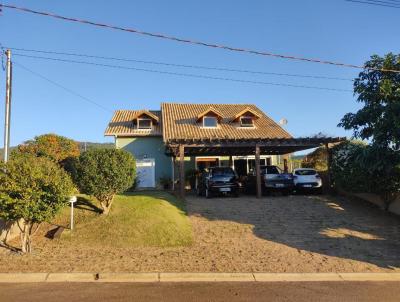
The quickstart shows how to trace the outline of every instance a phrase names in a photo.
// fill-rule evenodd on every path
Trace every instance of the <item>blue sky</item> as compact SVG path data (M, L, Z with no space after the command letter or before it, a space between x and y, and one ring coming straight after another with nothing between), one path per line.
M209 1L49 1L16 1L4 3L57 13L63 15L193 39L285 54L324 59L362 65L372 53L382 55L390 51L398 53L400 48L399 9L357 4L338 0ZM15 56L14 61L53 80L111 110L122 109L159 109L161 102L204 103L255 103L276 121L285 118L289 121L286 127L293 136L308 136L320 132L335 136L352 135L336 126L345 113L357 110L359 105L351 92L342 92L284 87L193 78L47 61ZM177 43L148 37L62 21L4 9L0 19L0 43L9 47L80 53L183 64L273 72L348 78L354 78L360 70L271 58ZM81 141L105 142L113 139L103 137L104 130L112 114L37 77L15 65L13 81L12 133L11 144L15 145L40 134L52 132ZM250 74L147 65L138 63L123 63L94 60L89 61L174 72L180 72L237 79L325 87L352 90L352 81L329 80ZM0 101L4 101L5 71L0 71ZM3 106L1 106L0 123L4 122Z

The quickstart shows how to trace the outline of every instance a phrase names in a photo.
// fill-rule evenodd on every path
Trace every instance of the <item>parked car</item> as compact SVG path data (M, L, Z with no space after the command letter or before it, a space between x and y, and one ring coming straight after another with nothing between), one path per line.
M321 178L315 169L309 168L298 168L293 171L293 175L294 179L293 179L295 187L297 191L313 191L318 193L322 192L322 182Z
M215 195L225 195L230 194L236 197L240 195L239 194L241 189L241 184L236 173L232 168L228 167L210 167L203 172L200 179L198 184L197 191L198 195L206 196L204 197L209 198Z
M289 173L284 173L279 167L272 165L268 165L264 166L260 166L261 176L261 181L262 189L263 193L267 193L271 192L276 191L280 192L285 195L292 193L294 188L293 175ZM246 192L253 193L256 191L256 175L254 171L248 175L247 180L245 186Z

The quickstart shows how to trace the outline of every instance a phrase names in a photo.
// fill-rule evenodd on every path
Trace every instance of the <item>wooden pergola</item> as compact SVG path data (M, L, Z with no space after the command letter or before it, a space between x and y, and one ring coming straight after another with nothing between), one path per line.
M331 157L331 153L329 148L329 144L339 143L347 139L343 137L309 137L305 138L282 138L260 139L225 139L221 138L193 139L171 139L166 142L166 154L173 157L179 161L179 196L184 199L185 192L184 156L229 156L232 163L232 156L249 155L255 155L256 180L257 186L257 197L261 199L262 193L261 185L260 154L269 155L281 155L322 146L326 146L328 162L328 175L330 175Z

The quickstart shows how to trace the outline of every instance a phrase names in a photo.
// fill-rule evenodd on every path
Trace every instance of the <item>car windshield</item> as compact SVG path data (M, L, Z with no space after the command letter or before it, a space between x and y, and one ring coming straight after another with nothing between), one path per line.
M278 167L274 166L264 166L266 167L262 167L262 174L280 174L279 169L278 171Z
M318 173L314 170L296 170L295 173L295 175L306 176L312 175L316 175Z
M221 167L219 168L215 168L211 169L211 172L212 176L235 176L235 173L232 168L226 167Z

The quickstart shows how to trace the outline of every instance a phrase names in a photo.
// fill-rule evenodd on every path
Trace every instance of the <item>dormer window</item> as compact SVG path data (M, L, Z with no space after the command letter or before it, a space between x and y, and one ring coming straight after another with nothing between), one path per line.
M136 129L141 130L151 130L153 129L153 125L157 125L159 122L159 118L157 115L150 111L146 110L141 110L136 112L133 118L133 123Z
M138 118L137 121L137 128L140 129L146 130L147 129L151 129L152 127L152 120L148 118Z
M259 119L261 115L256 111L249 107L247 107L235 115L232 121L232 122L237 124L239 128L255 128L255 120Z
M244 116L240 117L240 126L243 127L254 127L254 124L253 117L247 116Z
M203 127L208 128L217 128L218 122L217 117L211 116L204 116L203 119Z
M207 128L218 128L218 124L222 122L223 118L222 114L219 111L212 107L208 107L208 108L197 116L196 123L199 123L202 127Z

